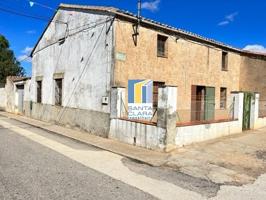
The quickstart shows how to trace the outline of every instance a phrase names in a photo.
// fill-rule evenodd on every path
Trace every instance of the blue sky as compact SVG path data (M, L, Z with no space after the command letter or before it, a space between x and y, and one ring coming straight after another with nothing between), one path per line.
M214 39L239 48L245 48L258 51L266 52L266 1L262 0L180 0L143 0L143 10L142 15L149 18L180 28L199 34L206 37ZM0 2L0 33L7 37L18 59L22 59L29 53L31 49L36 43L43 30L48 22L14 15L1 11L1 8L8 9L13 11L35 16L39 16L48 20L53 14L55 10L44 7L47 6L56 9L59 3L66 3L92 5L97 5L112 6L127 10L136 13L137 0L46 0L36 0L32 8L27 0L6 0ZM27 75L31 74L31 62L27 60L22 62L22 66L26 69ZM46 5L41 7L38 3L44 5Z

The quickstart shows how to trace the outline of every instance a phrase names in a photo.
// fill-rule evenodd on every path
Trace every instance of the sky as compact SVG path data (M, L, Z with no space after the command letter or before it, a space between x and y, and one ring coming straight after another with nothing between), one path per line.
M142 0L142 16L189 31L233 46L238 48L262 52L266 53L266 0L172 0ZM31 3L27 0L0 0L0 34L4 35L9 40L11 47L14 51L17 58L25 69L28 76L31 76L31 61L27 57L39 38L56 9L60 3L64 3L88 5L94 5L111 6L137 13L137 0L33 0ZM42 18L44 20L39 20L16 15L13 13L19 13L25 15Z

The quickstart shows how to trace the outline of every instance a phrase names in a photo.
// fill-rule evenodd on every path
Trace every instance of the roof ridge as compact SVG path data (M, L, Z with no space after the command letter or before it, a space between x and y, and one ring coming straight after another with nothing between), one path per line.
M169 25L149 18L143 17L141 17L144 22L146 21L155 25L157 25L166 28L173 30L171 31L176 31L182 34L188 35L188 36L192 37L221 46L225 47L223 48L228 48L235 51L241 52L242 50L240 49L224 43L211 38L208 38L199 34L186 30ZM94 6L86 5L66 4L60 4L59 8L70 8L85 9L92 10L107 11L112 12L115 14L120 14L125 15L129 17L137 18L137 15L127 10L121 9L115 7L103 6Z
M209 45L209 44L218 46L220 48L224 48L224 49L233 51L242 54L240 53L247 54L251 54L257 56L261 56L266 57L266 53L248 51L248 52L244 50L225 43L219 41L211 38L206 37L196 33L179 28L166 24L160 22L149 18L143 17L142 18L142 23L145 23L154 26L158 28L165 29L169 31L175 32L182 35L186 36L195 40L202 43ZM61 3L58 8L58 9L63 8L68 8L86 10L99 11L111 13L111 14L129 18L132 20L137 20L137 15L127 10L125 10L110 6L86 5L68 4L62 3Z

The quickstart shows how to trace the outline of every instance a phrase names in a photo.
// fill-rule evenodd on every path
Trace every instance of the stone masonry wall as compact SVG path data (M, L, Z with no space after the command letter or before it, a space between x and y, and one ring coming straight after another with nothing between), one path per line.
M245 56L242 57L242 58L240 74L240 90L243 91L257 92L260 93L260 99L266 101L266 60L259 59Z
M191 96L191 85L198 85L215 87L215 109L220 109L220 87L227 87L227 99L230 95L230 91L239 91L239 80L241 57L238 53L229 52L228 71L221 71L222 59L222 50L212 47L207 46L180 38L179 40L172 36L167 35L158 31L141 27L137 46L135 46L132 37L133 31L131 23L124 21L116 20L115 25L115 52L125 54L126 60L116 60L115 65L115 85L128 88L127 81L130 79L151 79L155 81L160 81L164 82L168 85L178 86L179 93L177 102L178 114L183 119L190 120ZM168 36L168 58L157 57L157 35L160 34ZM227 110L222 110L216 111L216 118L227 116L230 105L228 98Z

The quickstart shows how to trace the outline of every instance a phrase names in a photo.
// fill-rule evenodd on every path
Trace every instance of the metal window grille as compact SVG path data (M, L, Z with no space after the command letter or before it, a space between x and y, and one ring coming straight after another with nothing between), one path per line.
M37 81L37 103L42 103L42 81Z
M227 99L227 89L225 88L220 88L220 109L226 109Z
M60 106L62 105L62 80L64 79L55 79L55 105Z

